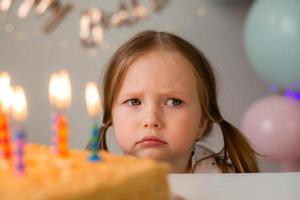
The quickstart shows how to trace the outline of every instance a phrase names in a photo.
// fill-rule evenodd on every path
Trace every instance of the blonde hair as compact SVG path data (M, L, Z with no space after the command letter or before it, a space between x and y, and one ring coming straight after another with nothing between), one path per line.
M254 152L240 131L224 119L221 114L217 102L217 96L215 76L212 68L205 56L194 46L185 40L173 34L163 32L145 31L136 35L120 47L115 53L111 59L104 74L103 84L103 116L102 125L99 129L98 146L99 149L108 150L106 142L106 134L108 127L112 125L112 118L111 113L113 104L120 87L122 81L128 68L133 61L140 56L156 48L161 48L170 51L177 52L183 56L191 65L194 71L198 81L198 92L203 116L207 122L207 126L204 134L211 132L213 123L219 124L221 128L224 141L224 147L220 153L214 155L217 159L218 164L223 172L228 172L233 170L240 173L249 172L259 172ZM230 158L231 164L227 163Z

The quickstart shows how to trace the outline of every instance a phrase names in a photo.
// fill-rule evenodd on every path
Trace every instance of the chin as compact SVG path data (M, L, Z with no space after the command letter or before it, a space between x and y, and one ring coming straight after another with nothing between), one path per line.
M143 149L138 151L135 155L137 156L135 157L144 158L149 158L160 161L166 161L168 160L166 155L165 154L165 153L160 150L152 148L146 148L148 149Z

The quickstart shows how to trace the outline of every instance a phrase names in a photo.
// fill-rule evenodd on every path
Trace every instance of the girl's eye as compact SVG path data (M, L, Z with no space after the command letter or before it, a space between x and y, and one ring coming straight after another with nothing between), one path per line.
M168 106L175 107L179 106L184 102L182 100L174 98L172 98L168 100L167 103Z
M127 104L131 106L136 106L141 105L141 101L139 99L135 98L134 99L130 99L126 101Z

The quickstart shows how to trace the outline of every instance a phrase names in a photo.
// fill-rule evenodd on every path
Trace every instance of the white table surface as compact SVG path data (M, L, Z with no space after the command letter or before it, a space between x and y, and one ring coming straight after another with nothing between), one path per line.
M244 200L254 200L258 199L265 200L269 199L272 200L300 200L300 173L259 173L255 174L172 174L168 176L171 191L183 199L188 200L233 200L237 199Z

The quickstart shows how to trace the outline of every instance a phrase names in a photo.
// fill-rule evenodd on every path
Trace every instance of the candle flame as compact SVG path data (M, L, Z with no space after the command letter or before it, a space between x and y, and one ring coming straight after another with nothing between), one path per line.
M10 75L6 72L2 71L4 72L0 72L0 109L4 112L8 113L10 110L11 105L12 101L12 89L10 86L10 79L11 81Z
M49 97L50 103L60 110L63 110L70 106L71 102L71 85L69 76L67 71L60 71L62 72L55 73L51 75L49 86Z
M96 84L93 82L89 82L88 84L87 82L85 93L86 104L89 115L93 116L91 117L96 117L100 112L100 99Z
M6 87L10 85L10 83L11 79L9 74L7 72L3 71L1 72L0 73L0 87L3 88L1 87Z
M25 121L26 120L28 111L27 110L27 102L26 98L25 93L22 87L18 86L15 86L14 88L12 106L12 116L16 121L21 122Z

